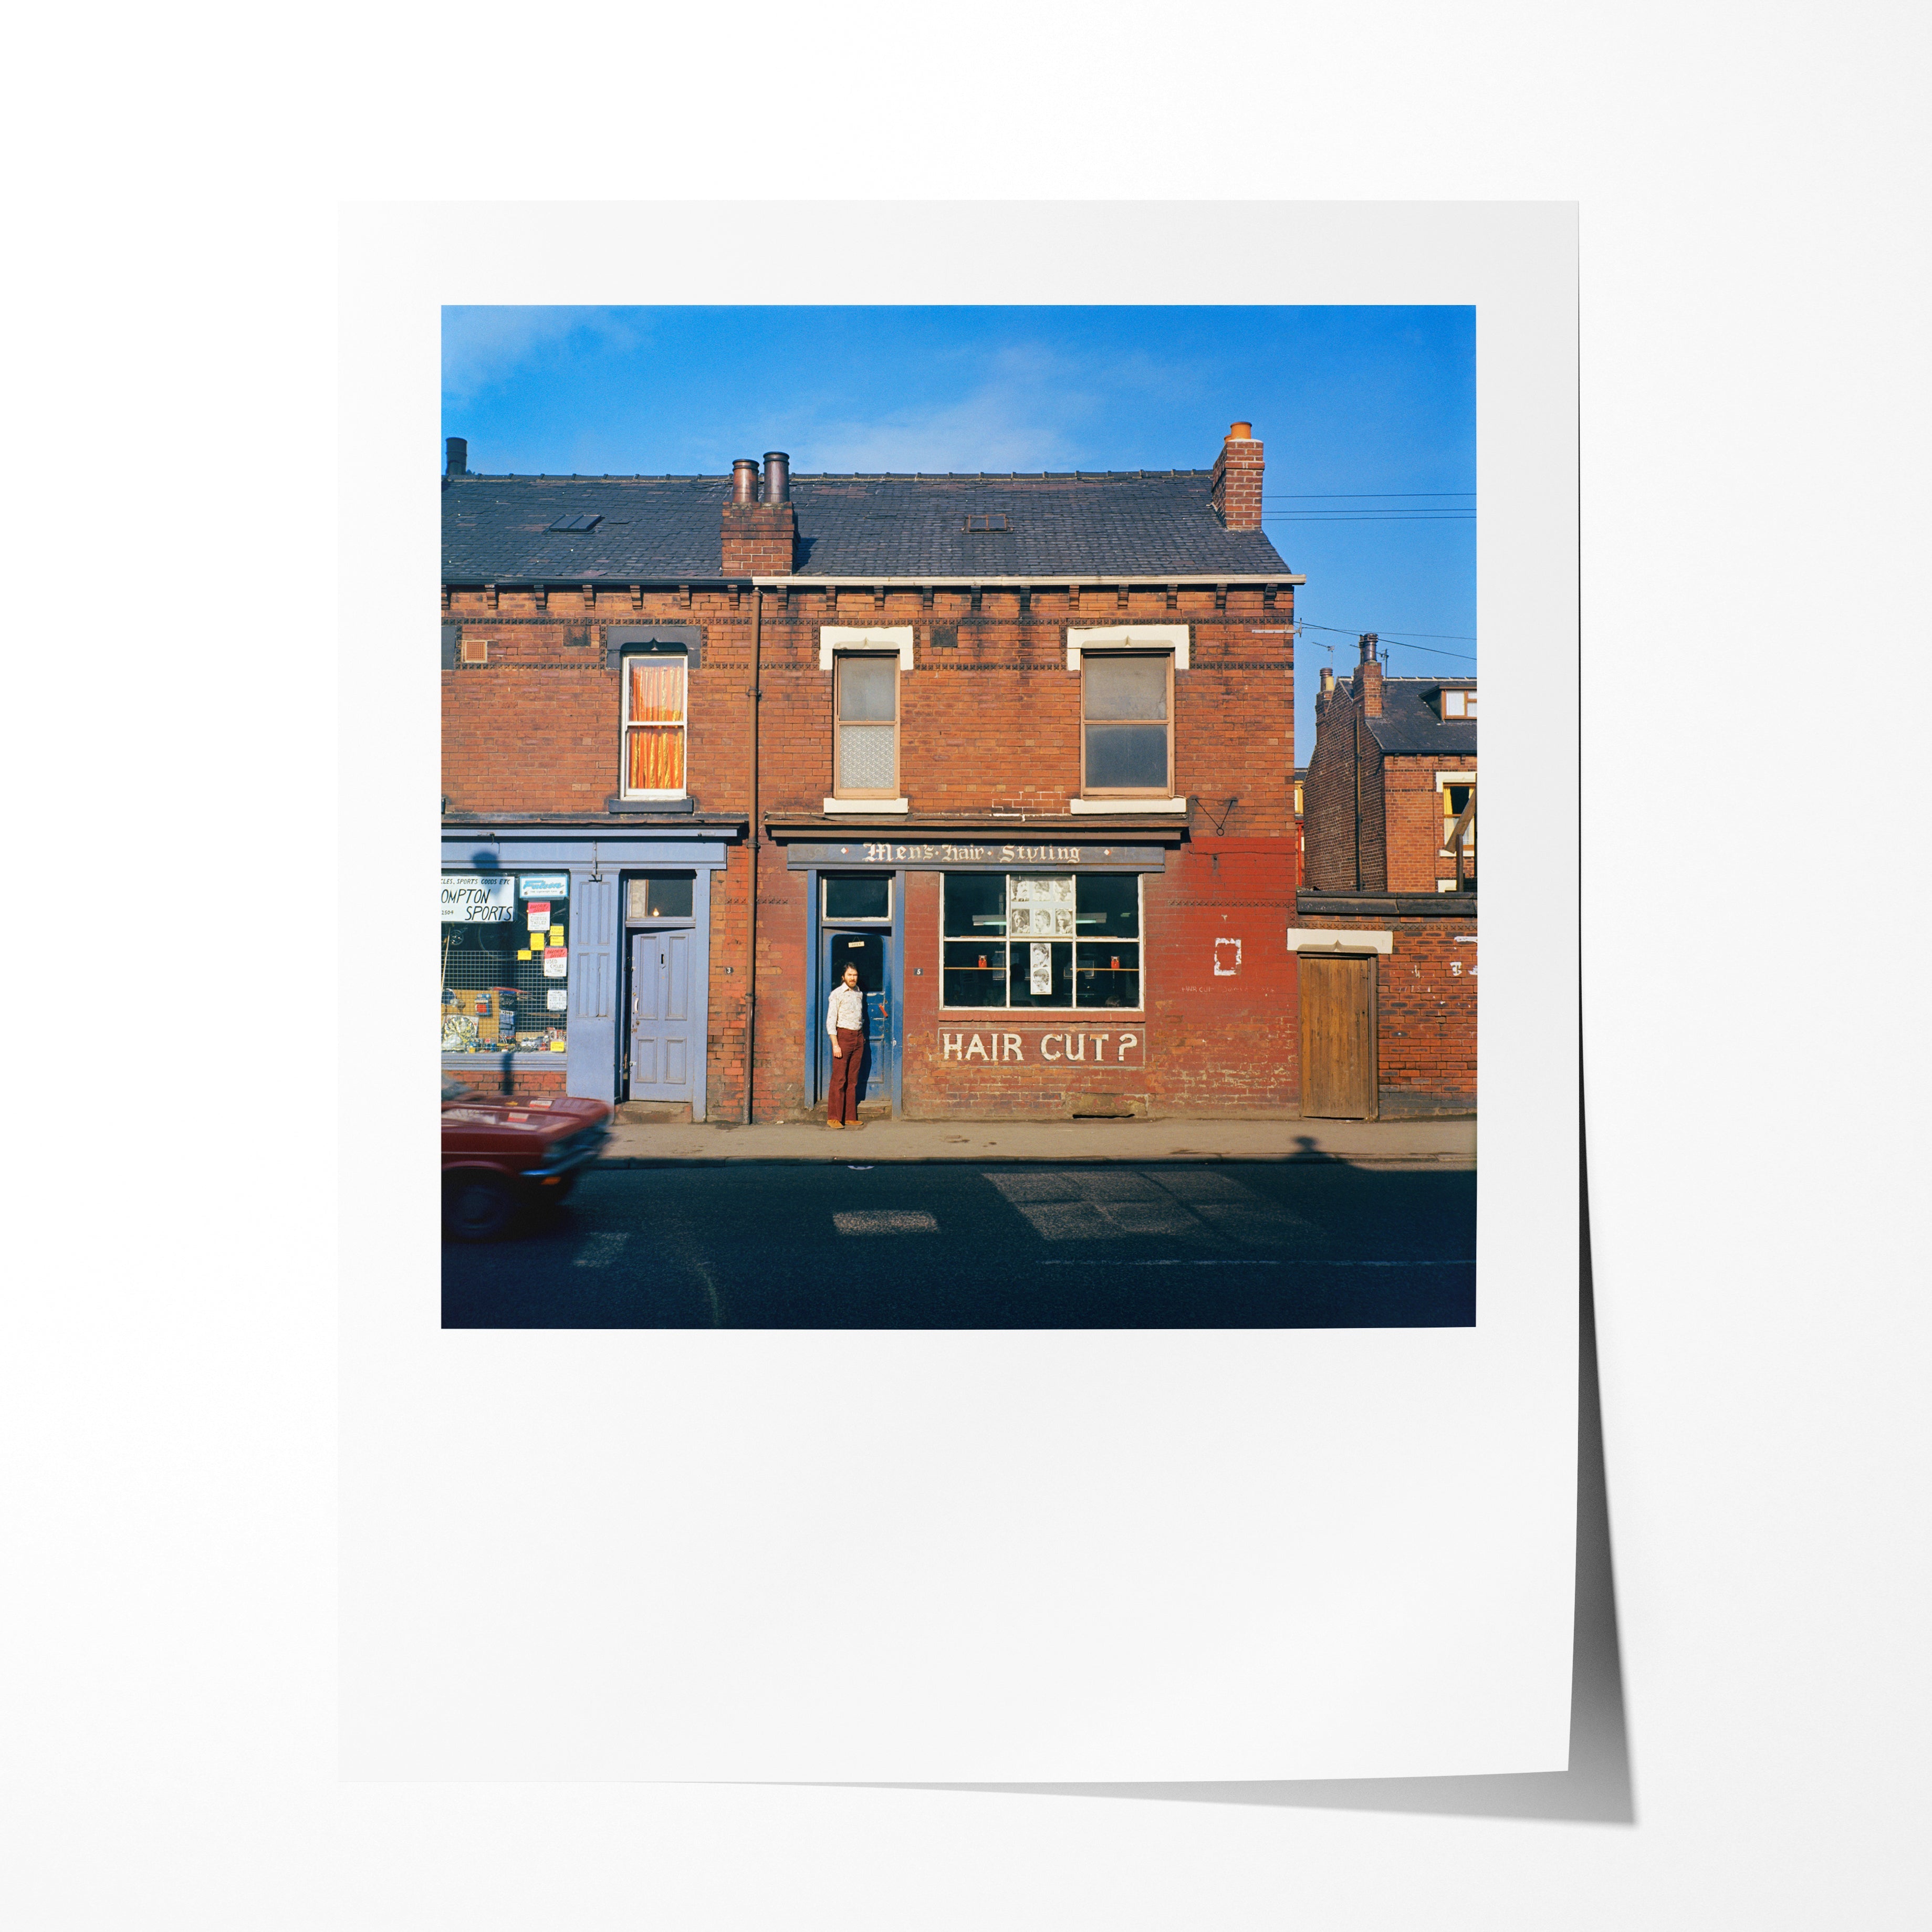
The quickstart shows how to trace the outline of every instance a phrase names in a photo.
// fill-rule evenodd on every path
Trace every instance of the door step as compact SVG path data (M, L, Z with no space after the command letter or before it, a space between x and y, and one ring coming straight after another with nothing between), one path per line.
M690 1123L693 1118L692 1104L686 1102L631 1100L616 1103L614 1118L620 1123L634 1124L656 1122Z

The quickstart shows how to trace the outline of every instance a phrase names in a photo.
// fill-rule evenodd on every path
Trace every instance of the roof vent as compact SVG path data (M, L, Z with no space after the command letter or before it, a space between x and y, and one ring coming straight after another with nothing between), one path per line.
M601 513L584 512L560 518L548 526L548 530L562 532L587 532L593 530L602 520Z

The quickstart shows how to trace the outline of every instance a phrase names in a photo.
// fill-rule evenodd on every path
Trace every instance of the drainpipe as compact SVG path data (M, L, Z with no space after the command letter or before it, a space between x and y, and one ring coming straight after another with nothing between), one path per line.
M750 698L748 859L745 1046L745 1124L752 1124L754 1118L754 1034L756 991L756 945L759 827L758 748L763 592L754 590L752 680Z
M1361 827L1361 778L1360 739L1360 721L1358 711L1353 721L1354 831L1354 890L1358 893L1363 890L1360 844Z

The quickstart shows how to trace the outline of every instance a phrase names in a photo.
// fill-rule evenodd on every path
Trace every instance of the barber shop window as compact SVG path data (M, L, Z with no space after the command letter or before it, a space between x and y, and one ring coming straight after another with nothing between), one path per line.
M1172 795L1172 702L1174 662L1172 654L1088 651L1082 655L1083 741L1082 791L1086 796Z
M686 660L682 654L626 656L623 661L623 795L628 798L682 798L686 792Z
M821 879L821 916L830 923L889 922L892 915L892 875L887 873L854 875L828 875Z
M896 798L898 794L898 757L899 658L895 655L839 656L835 661L835 796L843 798Z
M946 1008L1064 1008L1138 1010L1142 1002L1139 874L942 874L941 1003Z

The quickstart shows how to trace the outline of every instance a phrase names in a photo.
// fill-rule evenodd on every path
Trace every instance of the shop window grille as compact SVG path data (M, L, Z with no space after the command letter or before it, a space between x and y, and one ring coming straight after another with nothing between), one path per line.
M566 1040L567 1012L551 1008L553 995L567 1000L568 976L547 976L544 952L568 941L567 909L563 903L554 905L550 923L538 934L528 929L525 904L520 902L515 923L445 925L442 933L442 1050L446 1052L552 1052Z

